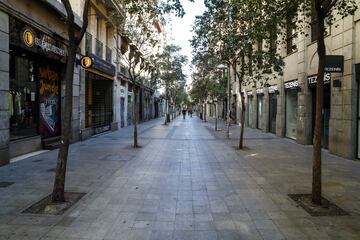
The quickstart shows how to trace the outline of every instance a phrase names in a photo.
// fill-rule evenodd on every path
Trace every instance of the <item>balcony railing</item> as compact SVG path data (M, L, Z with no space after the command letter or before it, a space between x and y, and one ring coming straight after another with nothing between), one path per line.
M86 33L85 40L85 48L87 52L92 52L92 35L90 33Z
M107 45L106 47L106 61L111 63L112 61L112 51Z
M96 43L95 48L95 53L98 57L102 58L103 56L103 43L97 39L95 39Z

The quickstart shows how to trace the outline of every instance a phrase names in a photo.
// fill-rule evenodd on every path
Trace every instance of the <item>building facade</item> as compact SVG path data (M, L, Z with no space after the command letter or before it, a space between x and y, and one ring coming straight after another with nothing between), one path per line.
M285 63L284 74L281 78L269 80L266 86L247 86L244 90L246 98L246 126L291 139L301 144L311 145L314 131L315 107L318 58L317 54L316 29L308 29L308 36L298 33L294 34L294 30L289 28L287 43L279 47ZM323 131L322 144L324 149L328 149L330 153L351 159L360 158L360 152L359 141L360 137L359 124L359 73L360 54L358 50L360 46L360 11L357 9L355 16L349 16L343 19L339 18L333 25L328 27L328 33L325 38L326 50L326 55L338 55L343 56L344 69L342 73L325 73L324 82ZM237 82L233 82L232 92L236 93L237 99L232 101L237 105L237 119L239 119L241 105Z
M33 1L12 0L0 2L0 129L0 166L9 163L11 158L45 148L51 149L57 146L60 139L65 85L63 78L65 70L68 43L66 26L62 18L67 13L59 0ZM89 23L87 31L82 41L77 57L77 62L74 67L73 90L72 142L86 139L95 134L117 129L131 124L132 108L132 86L130 86L125 64L119 60L129 44L121 35L118 27L110 23L110 12L118 11L119 17L123 15L122 8L112 1L91 1L88 18ZM143 91L140 112L144 121L161 115L155 112L155 106L154 89L147 87ZM81 18L84 1L71 1L77 25L79 29L82 24ZM90 68L82 68L80 59L84 56L90 57L93 63Z

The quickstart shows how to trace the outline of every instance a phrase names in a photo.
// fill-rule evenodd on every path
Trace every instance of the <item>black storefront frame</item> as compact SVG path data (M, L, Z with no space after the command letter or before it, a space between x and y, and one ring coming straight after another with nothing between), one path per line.
M12 59L18 57L24 58L30 61L33 61L33 69L34 79L36 86L35 98L36 110L37 110L35 118L36 129L36 133L26 136L21 137L11 138L11 124L9 130L10 132L10 141L15 141L23 139L31 138L32 137L39 136L43 139L60 136L61 134L61 117L62 113L61 90L62 74L64 71L64 65L60 62L43 56L27 50L27 49L16 46L10 44L9 49L10 49L9 64L9 77L10 77L12 70L11 68L16 66L12 66ZM39 99L40 93L40 80L35 71L36 66L45 65L49 63L53 66L57 66L58 68L59 79L58 82L58 97L57 101L58 115L57 119L59 120L57 134L52 136L46 137L41 135L40 128L41 123L40 116L40 97ZM11 80L9 79L9 90L11 92L10 85ZM14 71L18 71L15 68ZM10 118L8 123L10 124Z
M94 134L98 134L107 131L111 130L111 124L113 121L113 80L109 79L97 74L93 73L89 71L85 71L85 76L86 86L85 113L86 120L85 118L86 127L94 129ZM108 93L98 94L97 95L96 91L100 91L105 89ZM101 104L101 97L105 97L103 99L105 103L103 108L98 104ZM89 99L91 93L91 104L89 104ZM91 122L89 122L89 118L91 118ZM95 96L100 96L96 99ZM106 102L111 102L107 104ZM103 88L99 87L102 86Z
M360 150L359 146L360 140L360 133L359 135L360 126L359 121L360 123L360 63L356 64L355 65L355 76L357 84L357 107L356 128L356 135L357 133L356 140L356 158L359 159L360 159Z
M276 123L277 107L277 94L275 93L269 93L269 122L268 120L269 128L269 132L274 133L272 134L276 134ZM275 109L274 114L275 112L275 126L273 130L272 127L272 114L270 114L274 111L271 111L272 108L272 99L276 100L274 101L275 103L275 107L273 107Z

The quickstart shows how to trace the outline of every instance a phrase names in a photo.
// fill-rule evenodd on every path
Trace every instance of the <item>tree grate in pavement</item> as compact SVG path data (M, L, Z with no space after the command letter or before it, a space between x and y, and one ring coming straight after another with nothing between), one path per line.
M86 193L70 192L65 192L65 202L53 203L51 202L52 194L49 195L34 204L28 208L22 211L21 213L30 214L36 214L57 215L61 215L78 202L82 197L86 195Z
M347 216L351 215L333 203L323 197L322 198L322 203L320 206L313 203L312 202L312 195L310 194L289 194L288 196L292 199L307 212L312 216Z
M14 184L14 182L10 182L2 181L4 182L0 182L0 188L6 188Z

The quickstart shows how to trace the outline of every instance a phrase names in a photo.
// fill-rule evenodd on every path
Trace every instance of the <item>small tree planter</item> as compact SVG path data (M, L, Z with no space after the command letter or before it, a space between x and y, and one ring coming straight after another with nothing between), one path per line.
M76 204L82 197L86 195L86 193L69 192L65 192L65 202L55 202L55 203L51 201L52 194L49 195L37 202L21 212L21 213L28 214L34 214L55 215L61 215Z
M324 216L349 216L351 215L333 203L323 197L322 198L322 204L320 205L314 204L312 201L312 195L310 194L289 194L288 196L293 200L308 213L312 216L317 216L315 217Z

